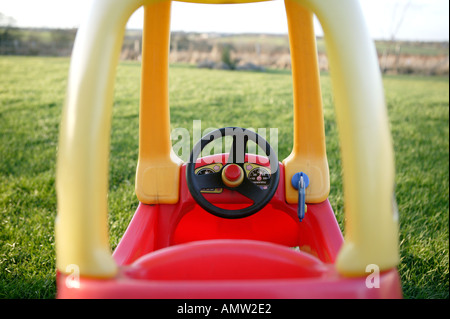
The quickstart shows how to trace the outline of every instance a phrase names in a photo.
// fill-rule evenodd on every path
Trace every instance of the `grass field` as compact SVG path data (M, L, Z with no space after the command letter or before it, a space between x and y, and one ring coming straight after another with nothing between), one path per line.
M69 62L67 58L0 57L0 212L0 298L55 298L55 279L54 224L56 213L55 172L59 123L65 92ZM401 261L399 268L405 298L421 298L426 299L449 298L449 78L392 76L384 78L387 103L396 156L396 194L400 217L400 243ZM278 155L281 160L289 154L292 144L292 87L290 73L282 71L271 71L260 73L203 70L177 64L170 69L171 124L173 128L182 127L192 132L193 120L202 120L202 128L232 126L260 128L278 128ZM118 68L115 94L110 167L109 221L111 249L117 245L137 206L137 200L134 194L134 181L138 147L138 115L140 64L132 62L122 62ZM321 77L322 82L327 149L331 178L330 202L343 229L343 201L339 149L329 77L324 73Z

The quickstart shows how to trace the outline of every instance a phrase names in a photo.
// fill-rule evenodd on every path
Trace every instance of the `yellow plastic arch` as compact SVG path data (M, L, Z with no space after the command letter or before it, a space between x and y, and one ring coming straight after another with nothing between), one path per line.
M167 1L144 6L144 27L143 34L141 88L140 93L139 140L139 157L136 175L136 194L140 202L148 204L172 204L178 202L179 190L179 168L182 162L173 151L170 136L170 122L168 76L169 62L170 16L171 2Z
M330 189L329 172L326 151L322 101L317 56L316 38L313 25L313 14L294 0L285 1L289 35L293 84L293 111L294 115L293 138L293 148L291 153L283 162L285 169L285 179L286 201L292 203L298 203L298 191L291 186L291 177L298 172L305 172L310 178L310 184L306 190L306 203L320 203L327 199Z
M393 201L394 169L393 153L380 74L374 46L366 29L357 0L285 0L290 31L294 33L291 47L298 37L311 35L311 29L303 34L296 30L300 24L307 29L311 26L311 12L316 14L324 30L335 100L336 113L342 151L346 229L345 243L338 257L337 268L344 275L364 275L367 264L377 264L382 271L394 267L398 264L398 223ZM115 72L127 20L140 6L145 6L145 16L156 18L160 14L161 32L146 29L144 37L149 37L149 43L168 45L167 35L171 2L162 0L98 0L93 3L89 16L78 32L74 46L61 128L57 165L58 216L56 222L56 239L57 269L63 273L73 264L77 265L81 275L101 278L114 276L118 270L109 248L107 221L107 204L109 141ZM146 149L140 151L136 188L143 187L142 193L137 195L145 201L176 202L170 195L179 186L139 186L141 174L152 176L158 181L158 174L145 159ZM180 162L173 154L167 137L154 145L159 151L147 158L166 168L166 173L178 174ZM143 61L143 74L154 74L164 81L159 84L161 95L156 97L141 95L141 111L151 115L154 110L143 110L142 103L147 98L155 103L159 101L162 109L168 107L166 74L167 60L163 60L160 71L151 70L154 66ZM317 87L310 98L302 90L294 93L294 111L302 115L301 101L314 101L316 110L322 107ZM310 153L321 155L306 164L323 168L327 161L322 139L323 127L319 127L317 150ZM305 67L293 61L295 83L301 82L303 73L317 78L315 66ZM160 131L168 135L169 111L162 111L159 124L153 119L153 133ZM285 162L288 167L302 167L302 149L299 145ZM253 1L188 0L201 3L244 3ZM152 136L141 132L140 140L152 140ZM295 61L303 53L293 47ZM155 21L145 23L155 29ZM144 55L151 54L144 45ZM294 123L296 140L298 125ZM162 47L159 57L167 51ZM310 37L308 48L314 42ZM321 183L327 186L327 177Z
M337 122L340 138L344 182L345 226L346 231L345 242L338 256L337 267L340 272L347 275L364 275L367 265L376 264L382 271L394 267L399 263L398 242L398 221L394 195L394 158L382 83L375 46L369 35L358 1L353 0L331 1L305 0L301 2L317 15L324 32L334 96Z

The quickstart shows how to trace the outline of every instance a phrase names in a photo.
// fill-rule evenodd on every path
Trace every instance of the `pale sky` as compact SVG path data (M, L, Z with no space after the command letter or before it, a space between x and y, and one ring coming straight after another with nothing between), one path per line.
M174 2L172 6L171 31L179 31L239 33L287 33L287 25L283 0L279 0L259 3L231 5L202 5L179 2ZM360 0L361 6L368 25L369 31L374 39L388 39L394 34L397 39L405 40L438 41L449 41L449 0ZM93 0L0 0L0 13L15 19L18 27L40 27L69 28L78 27L86 14ZM141 8L133 14L128 23L128 28L142 28L143 16ZM317 25L317 33L321 35L321 27Z

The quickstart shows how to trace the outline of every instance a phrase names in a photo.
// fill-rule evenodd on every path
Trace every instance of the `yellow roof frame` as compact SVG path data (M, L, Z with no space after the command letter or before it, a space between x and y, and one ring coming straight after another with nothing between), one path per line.
M103 278L116 275L117 267L110 253L107 224L107 200L110 135L114 80L126 23L133 12L144 5L145 17L142 71L142 82L140 114L140 147L136 181L136 194L143 203L174 203L178 201L179 168L182 163L171 149L168 95L168 63L170 12L171 0L98 0L93 3L91 12L77 34L71 62L66 99L61 123L57 167L58 216L56 222L56 239L57 269L65 274L68 265L77 264L82 275ZM329 190L328 164L326 157L321 97L312 23L313 12L318 18L324 31L331 73L342 156L346 228L345 242L338 256L337 269L343 275L364 275L368 265L375 264L382 270L394 267L398 264L398 223L394 196L394 159L381 76L375 49L368 32L357 0L285 0L291 48L294 89L294 145L291 155L285 159L287 202L295 202L295 192L288 183L292 174L301 170L315 177L307 196L308 202L320 202L327 198ZM243 3L252 1L191 0L185 2L212 3ZM171 176L173 183L161 182L163 177ZM298 40L307 44L300 49Z

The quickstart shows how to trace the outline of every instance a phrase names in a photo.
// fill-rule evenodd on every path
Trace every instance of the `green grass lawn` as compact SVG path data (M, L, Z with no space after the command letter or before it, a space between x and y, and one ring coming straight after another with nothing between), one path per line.
M0 208L2 215L0 226L0 298L54 298L56 290L55 281L54 223L56 214L55 170L59 124L62 106L64 101L69 60L65 58L0 57ZM449 298L449 85L448 78L392 76L384 78L388 109L396 155L396 194L400 217L400 242L401 262L399 268L405 298ZM289 154L292 146L292 87L290 73L282 71L272 71L257 73L197 69L189 66L177 65L170 68L171 124L173 128L186 128L193 134L193 120L201 120L203 130L212 127L236 126L258 128L278 128L278 155L281 160ZM116 84L111 144L109 210L110 239L112 250L117 245L137 206L137 200L134 194L134 182L138 148L138 117L140 64L132 62L121 62L118 68ZM330 201L343 229L343 200L339 148L329 77L323 73L322 80L327 150L330 167L331 187Z

